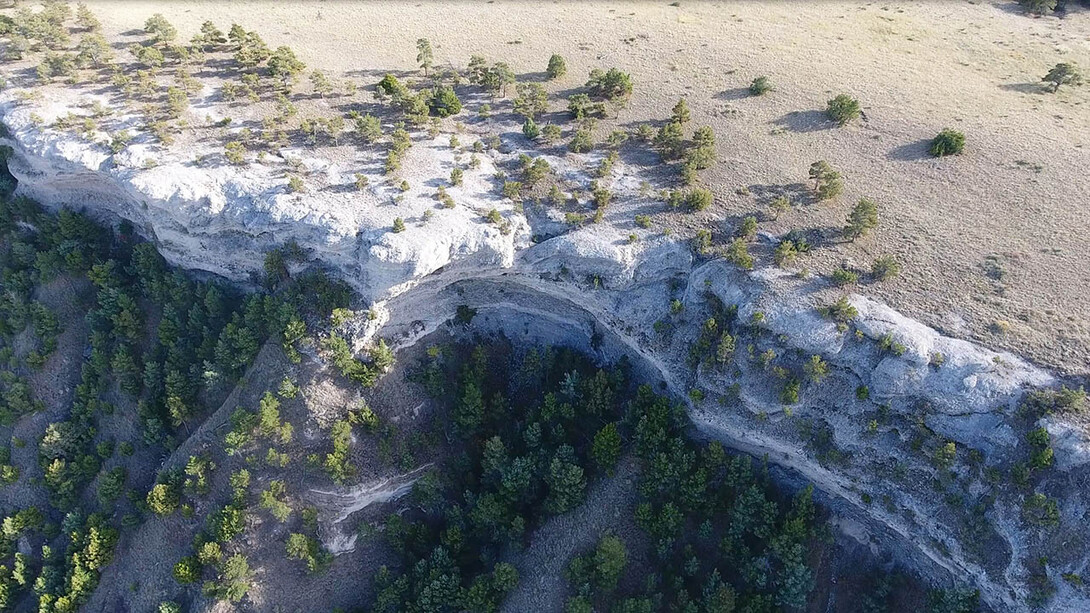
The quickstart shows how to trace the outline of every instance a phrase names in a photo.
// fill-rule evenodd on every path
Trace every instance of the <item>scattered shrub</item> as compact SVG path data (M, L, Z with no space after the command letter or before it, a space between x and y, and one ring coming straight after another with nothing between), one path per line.
M829 375L829 365L818 355L812 355L810 359L804 363L803 368L804 372L809 380L815 384L819 384Z
M1077 64L1073 62L1062 62L1055 65L1041 80L1051 84L1052 88L1052 92L1057 92L1061 85L1068 85L1077 86L1081 84L1083 80L1081 71ZM1044 0L1049 1L1055 2L1053 0Z
M813 163L809 170L809 178L815 182L814 189L819 200L826 200L834 198L842 192L843 186L840 173L834 170L828 162L820 160Z
M433 53L432 46L429 39L425 38L421 38L416 41L418 52L416 60L426 76L433 63Z
M823 315L836 322L842 324L846 324L858 316L858 312L854 306L852 306L846 297L841 297L837 302L822 309Z
M460 113L462 109L462 104L451 86L442 86L434 89L428 101L428 107L431 113L441 117L448 117Z
M876 278L883 281L896 277L901 272L901 265L895 257L886 255L876 258L872 266L872 275Z
M541 135L543 142L551 144L559 140L562 134L562 131L560 127L554 124L547 124L541 128Z
M591 71L586 86L592 95L609 100L614 100L625 98L631 94L632 86L630 75L615 68L611 68L607 71L602 71L598 69Z
M149 34L153 35L153 42L158 43L168 43L177 38L177 31L172 24L167 21L162 14L157 13L146 20L144 27L144 31Z
M858 282L858 273L857 273L846 268L838 268L832 273L831 277L834 283L839 286L854 284Z
M242 142L238 141L227 142L225 146L225 156L228 162L234 165L241 165L245 163L245 157L246 149Z
M799 252L794 242L785 238L779 242L773 253L774 263L778 266L788 266L794 264Z
M547 101L547 93L544 87L538 83L523 83L516 86L517 97L513 100L513 110L518 114L530 120L547 111L548 106Z
M773 90L771 82L767 76L759 76L752 81L749 87L749 92L755 96L761 96Z
M828 101L826 112L828 116L842 126L857 118L861 115L861 109L858 100L855 99L845 94L841 94Z
M522 127L522 131L525 137L531 140L537 139L542 132L532 118L527 118Z
M594 144L590 132L586 130L577 130L569 144L569 149L575 153L584 153L590 151L593 147Z
M728 246L725 256L727 259L744 270L751 270L754 266L754 259L748 252L748 247L745 240L738 238L731 242Z
M189 584L197 582L201 579L201 565L198 559L194 556L188 556L183 558L173 566L173 575L177 582L181 584Z
M690 121L691 117L690 111L684 98L681 98L672 109L671 121L680 125L682 125Z
M711 191L706 189L692 189L685 195L685 204L690 211L697 212L702 211L712 204L713 200L713 196Z
M843 231L844 236L851 240L864 236L872 229L876 227L878 223L878 213L876 203L867 199L860 199L847 218L847 224Z
M758 224L756 217L751 215L744 218L743 219L738 228L736 234L740 237L751 239L756 235Z
M173 483L158 483L151 489L147 495L146 500L149 509L158 515L169 515L175 511L180 503L180 496L177 485Z
M935 157L940 157L962 153L964 147L965 139L964 134L956 130L950 129L943 129L931 142L929 148L929 153Z

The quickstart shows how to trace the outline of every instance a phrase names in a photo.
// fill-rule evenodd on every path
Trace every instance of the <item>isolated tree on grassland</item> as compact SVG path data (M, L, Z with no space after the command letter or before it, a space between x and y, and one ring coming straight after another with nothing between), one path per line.
M551 80L556 79L566 74L566 63L563 57L558 54L553 54L549 59L546 71L547 78Z
M421 38L416 41L418 52L416 59L417 62L423 70L426 77L433 64L433 53L432 46L429 39L425 38Z
M847 218L847 224L843 231L844 236L852 240L867 235L865 234L878 225L878 213L876 204L874 202L864 198L859 200Z
M1083 78L1078 65L1073 62L1063 62L1055 65L1041 80L1052 84L1052 91L1056 93L1061 85L1071 85L1076 86L1081 85Z
M861 109L858 100L855 99L845 94L841 94L828 101L826 111L829 117L842 126L857 118L861 115Z

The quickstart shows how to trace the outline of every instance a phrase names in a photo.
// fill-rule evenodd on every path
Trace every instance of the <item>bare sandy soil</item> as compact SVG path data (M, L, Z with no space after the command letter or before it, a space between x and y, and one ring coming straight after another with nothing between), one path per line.
M367 86L373 70L415 70L415 39L429 36L436 49L436 65L464 66L472 52L508 62L523 77L540 77L549 54L557 52L568 58L568 75L549 87L554 92L578 87L592 68L616 66L633 74L636 92L617 120L623 125L663 118L680 95L689 100L695 125L709 124L716 130L720 162L702 178L716 192L716 206L701 214L664 222L728 234L741 216L756 213L768 232L839 227L853 202L864 195L878 202L882 221L874 236L850 244L831 243L798 263L814 272L829 272L846 260L865 269L876 255L894 254L905 264L901 278L865 289L914 317L954 334L1024 353L1039 363L1077 374L1090 371L1090 266L1082 255L1090 237L1086 222L1090 185L1082 171L1090 160L1090 88L1068 88L1045 94L1039 78L1059 60L1090 65L1090 13L1075 11L1062 18L1027 19L1013 2L734 3L684 2L678 8L663 3L281 3L240 1L212 6L201 2L126 2L91 3L109 32L139 29L150 14L161 11L187 38L208 18L225 30L233 21L260 32L271 45L290 44L308 65L357 78ZM804 185L809 163L825 158L846 176L846 193L831 203L801 205L773 222L766 206L774 195ZM860 98L867 120L839 130L823 119L824 102L840 92ZM967 134L966 154L936 161L925 154L926 141L947 126ZM768 75L777 89L766 97L749 98L745 86L757 75Z

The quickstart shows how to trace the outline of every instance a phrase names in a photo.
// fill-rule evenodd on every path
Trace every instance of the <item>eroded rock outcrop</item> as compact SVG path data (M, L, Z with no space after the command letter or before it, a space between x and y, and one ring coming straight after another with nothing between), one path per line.
M571 344L609 359L628 355L640 377L661 382L687 404L697 427L737 448L792 469L815 483L841 512L875 528L880 539L934 577L971 582L982 589L985 600L1000 610L1025 610L1031 582L1024 563L1054 548L1061 532L1065 547L1048 555L1060 589L1052 601L1056 611L1088 610L1090 599L1057 578L1062 573L1082 573L1087 565L1086 495L1069 485L1083 478L1088 451L1083 427L1057 416L1044 422L1056 441L1059 469L1040 480L1037 487L1058 501L1063 523L1048 530L1022 521L1019 506L1027 491L988 481L989 469L1002 476L1025 455L1024 430L1015 406L1025 389L1055 385L1054 377L1017 357L943 335L861 295L848 298L858 315L841 327L821 314L812 289L795 277L770 268L745 273L721 260L697 262L688 244L668 236L631 242L614 218L566 232L553 213L532 221L496 194L490 176L518 150L490 153L460 187L450 189L460 206L437 210L433 190L454 162L441 138L417 140L404 163L417 185L402 194L379 180L358 189L355 174L379 177L374 151L334 162L284 150L321 179L319 190L289 194L280 160L243 166L202 162L137 141L115 156L103 145L37 125L28 109L9 100L0 107L14 152L9 168L19 181L19 192L52 207L72 206L102 217L128 220L174 263L245 282L262 269L265 252L294 240L312 259L343 277L370 303L378 318L358 322L357 348L379 335L402 347L447 324L461 305L476 309L475 327L537 342ZM709 361L695 352L710 316L735 339L730 359ZM611 183L620 213L630 217L640 182L638 169L620 168ZM826 376L798 385L799 399L786 402L780 392L814 355L829 366ZM587 180L586 168L556 161L558 172L574 180ZM961 455L937 461L932 451L951 441ZM503 215L499 225L483 218L492 208ZM405 231L390 231L396 218L405 221Z

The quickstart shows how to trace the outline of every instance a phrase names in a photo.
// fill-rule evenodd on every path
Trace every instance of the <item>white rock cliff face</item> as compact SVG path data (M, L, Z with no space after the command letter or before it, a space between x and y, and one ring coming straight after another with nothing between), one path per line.
M0 113L11 135L6 141L16 152L8 167L19 181L19 193L52 208L65 206L84 210L101 218L128 220L174 264L220 275L242 283L261 273L265 253L292 240L309 250L310 257L339 272L367 301L377 300L398 292L404 285L449 265L471 268L512 266L516 250L529 244L529 227L521 216L512 216L507 231L483 222L474 205L485 204L504 213L511 205L465 198L467 206L439 212L422 224L423 212L435 208L435 200L420 186L407 192L397 204L389 186L356 190L354 173L335 163L294 155L310 173L322 175L323 189L299 194L289 193L281 163L234 165L224 164L197 165L199 150L183 160L180 154L137 142L115 156L106 147L65 132L40 128L32 119L36 111L47 126L67 108L58 107L51 116L47 109L18 106L9 98L0 102ZM424 141L410 149L405 164L409 173L414 165L434 169L450 165L439 142ZM455 196L489 191L469 180L464 188L451 188ZM397 217L407 223L405 232L390 232ZM494 169L485 164L476 175L487 177Z
M910 560L979 586L989 604L1002 610L1022 610L1028 583L1019 563L1033 554L1026 544L1033 532L1018 521L1018 508L998 504L989 520L1008 553L990 565L968 555L958 537L962 526L928 485L937 472L927 459L908 452L908 428L919 423L960 446L980 450L989 465L1007 466L1024 445L1014 425L1014 405L1026 388L1054 385L1054 377L1016 357L945 336L865 297L852 295L857 333L844 333L818 313L812 297L794 278L775 268L744 273L722 260L696 264L689 245L666 236L633 242L611 218L531 245L531 221L495 195L489 178L512 153L483 156L481 168L467 175L463 186L449 189L461 206L438 210L428 182L447 176L454 161L440 139L416 141L404 164L416 184L395 204L395 190L383 184L372 152L348 163L296 156L325 187L302 194L288 193L280 164L199 164L137 141L120 154L67 133L38 127L29 110L8 99L0 108L15 153L8 166L19 181L18 192L51 207L77 207L102 218L128 220L173 263L245 282L261 272L265 253L292 240L307 250L310 258L336 272L372 303L380 318L363 329L360 344L379 334L403 348L445 323L463 303L480 311L475 325L538 341L571 343L610 359L627 354L643 376L661 380L687 403L697 427L740 449L797 471L824 491L834 506L869 523ZM688 351L699 336L709 293L737 309L738 322L761 321L750 331L753 354L769 349L791 362L819 355L832 366L828 382L805 387L793 417L829 424L836 447L850 453L842 465L825 462L801 440L776 391L777 381L739 346L731 369L693 368ZM1057 463L1067 473L1077 473L1090 459L1083 431L1054 418L1046 427L1058 438ZM636 172L621 168L612 184L621 213L641 183ZM1090 610L1086 596L1063 585L1053 601L1057 611ZM1060 492L1061 508L1075 520L1086 501L1079 491ZM1061 572L1083 572L1085 553L1065 555ZM891 415L879 433L867 433L864 423L881 410ZM901 355L875 350L876 341L888 336L905 348ZM560 173L582 179L586 174L559 158L551 160ZM860 493L882 498L911 515L860 501ZM356 190L354 174L368 167L373 186ZM504 227L482 220L491 208L503 214ZM538 231L558 228L555 218L534 221ZM683 314L670 313L669 304L676 297L684 304ZM893 480L889 466L901 466L906 476ZM396 218L405 220L405 232L390 231ZM669 335L654 331L659 321L668 323ZM856 398L859 386L869 389L869 398Z

